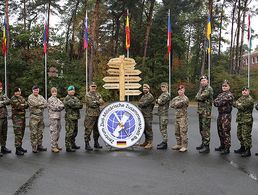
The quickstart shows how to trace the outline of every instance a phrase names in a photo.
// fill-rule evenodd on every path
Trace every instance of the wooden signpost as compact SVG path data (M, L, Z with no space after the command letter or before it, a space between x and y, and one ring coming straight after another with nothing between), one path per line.
M106 83L102 86L106 89L119 89L120 99L120 101L125 101L125 97L126 95L133 96L137 96L141 94L141 90L137 90L142 86L138 83L141 79L138 75L142 72L139 70L134 69L134 68L136 64L135 60L131 58L126 58L123 56L118 57L120 58L116 58L110 59L107 65L111 68L107 70L107 71L110 76L104 77L103 80Z

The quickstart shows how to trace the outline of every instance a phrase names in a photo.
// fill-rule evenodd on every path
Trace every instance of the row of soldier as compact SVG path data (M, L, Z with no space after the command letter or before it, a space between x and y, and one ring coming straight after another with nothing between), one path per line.
M65 142L66 152L73 152L81 147L76 145L75 141L78 131L78 120L80 117L80 110L83 106L79 99L75 96L75 90L74 86L68 86L67 95L62 103L57 97L57 88L51 88L51 96L47 101L40 95L38 86L33 86L32 92L27 101L21 96L21 89L15 88L13 97L10 100L2 94L3 88L0 82L0 138L1 150L0 155L12 152L6 148L7 130L7 111L6 106L11 103L12 109L12 117L15 139L16 155L22 155L28 151L22 148L22 141L25 129L25 109L30 107L30 119L29 123L31 144L33 153L48 150L42 146L44 124L43 119L43 110L48 107L50 128L51 146L51 150L56 153L63 149L57 145L61 128L61 111L65 108L65 127L66 131ZM198 104L197 112L199 116L199 127L201 138L201 145L195 148L201 153L209 153L211 116L212 104L218 108L219 115L217 121L217 127L220 140L220 146L214 149L225 155L230 153L231 139L231 112L234 105L238 110L236 123L238 123L237 132L237 136L240 142L241 147L233 152L238 153L243 157L251 156L250 149L252 145L251 133L253 120L252 114L254 102L251 96L249 95L250 91L247 87L243 88L241 97L236 102L230 90L230 86L228 81L224 81L222 85L222 92L213 102L213 91L209 84L206 76L200 77L200 88L196 96L196 100ZM157 149L167 149L168 135L167 136L168 116L168 111L170 106L176 110L175 130L176 144L171 149L186 153L188 145L188 122L187 109L189 105L189 101L185 93L185 88L182 84L178 88L178 95L171 100L168 90L168 83L161 83L161 90L162 94L156 100L150 92L150 87L147 83L143 85L143 95L139 101L138 106L142 112L145 120L145 142L139 145L149 150L153 148L152 114L155 103L158 105L159 125L160 131L163 139L161 143L157 145ZM97 126L97 122L100 111L100 107L104 102L100 94L96 91L97 87L95 83L91 83L89 92L86 95L86 114L84 123L85 129L85 133L84 137L85 143L85 150L89 151L93 150L90 144L91 133L93 132L94 148L101 149L98 141L99 137Z

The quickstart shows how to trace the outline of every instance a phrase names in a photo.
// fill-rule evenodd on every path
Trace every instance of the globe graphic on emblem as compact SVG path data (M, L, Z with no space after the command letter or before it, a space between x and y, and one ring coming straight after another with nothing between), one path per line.
M120 110L122 111L116 111L109 116L107 123L108 130L110 133L112 135L118 139L125 139L131 136L132 133L135 129L135 120L132 115L128 112L124 111ZM119 135L117 132L117 137L115 131L118 127L119 131ZM123 119L125 122L126 123L122 124L121 123Z

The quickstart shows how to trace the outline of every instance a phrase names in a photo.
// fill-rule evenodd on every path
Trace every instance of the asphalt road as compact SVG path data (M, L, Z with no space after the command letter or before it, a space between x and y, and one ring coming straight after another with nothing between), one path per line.
M258 157L254 156L254 152L258 152L258 135L257 131L258 123L258 112L254 111L253 141L252 156L249 158L242 158L238 155L234 154L233 150L239 147L239 143L236 134L236 123L232 122L232 144L231 153L227 156L222 156L213 150L219 143L216 127L217 110L214 107L213 114L211 136L211 153L206 155L200 154L194 148L200 144L200 137L198 127L198 120L195 107L189 107L189 149L187 153L181 153L169 149L165 151L159 151L155 149L148 151L137 147L124 150L110 150L105 146L101 151L85 152L83 139L84 129L83 125L84 115L82 110L82 119L79 120L79 133L77 138L77 142L82 148L75 153L67 153L63 151L58 154L54 154L50 152L49 130L47 116L45 122L46 126L44 134L44 146L48 146L48 151L43 153L35 154L31 153L31 149L29 139L29 130L27 126L24 142L24 147L28 149L28 153L24 156L18 158L14 153L14 136L12 127L12 123L9 119L9 129L7 146L13 150L12 154L6 155L0 159L0 195L18 194L41 195L82 195L87 194L94 195L113 194L111 195L132 194L157 194L164 195L169 194L188 195L202 195L235 194L258 195ZM174 113L171 109L169 116L169 125L168 129L169 139L169 148L175 144L174 129ZM155 114L153 127L154 135L154 141L155 147L161 140L158 125L158 118ZM64 148L64 129L63 127L60 139L60 145ZM236 110L233 110L233 121L235 121ZM102 139L100 144L104 145ZM64 120L62 119L63 126L64 128Z

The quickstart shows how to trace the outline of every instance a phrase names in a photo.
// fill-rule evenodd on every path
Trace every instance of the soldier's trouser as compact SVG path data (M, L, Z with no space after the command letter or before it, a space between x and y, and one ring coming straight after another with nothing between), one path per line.
M226 148L230 148L231 144L231 133L230 135L231 127L231 114L219 114L218 118L217 119L217 127L218 133L220 140L220 144Z
M75 143L75 138L78 132L78 120L74 120L66 119L65 124L66 133L65 140L65 144L66 148L72 148L72 147Z
M238 123L237 130L237 136L240 142L241 146L244 146L246 148L251 148L252 146L252 139L251 135L252 129L252 123Z
M61 128L61 123L60 119L49 119L50 127L50 131L51 147L53 148L58 147L58 142L60 134Z
M147 141L151 141L151 142L153 141L153 137L152 124L152 117L147 117L143 118L145 119L145 130L144 128L145 140Z
M167 132L168 120L168 116L166 115L163 115L159 116L159 124L160 130L163 140L163 142L167 142L168 138Z
M186 117L179 117L181 118L176 118L175 125L175 136L177 141L177 145L187 148L188 146L188 135L187 137L188 129L188 118Z
M98 116L85 116L84 127L85 125L85 133L84 138L86 143L87 142L91 140L91 134L93 130L93 138L94 140L98 140L99 136L98 128L97 126Z
M7 123L7 117L5 118L0 118L0 145L2 146L6 146L7 134L7 126L8 128Z
M199 114L199 128L202 139L202 144L207 145L207 147L210 143L210 132L211 118L210 116L206 116Z
M32 147L40 146L42 145L43 133L44 125L43 116L39 116L31 115L29 123L30 129L30 135L31 143Z
M15 147L21 147L22 145L22 141L24 136L25 128L25 116L13 115L12 117L14 133L15 135Z

